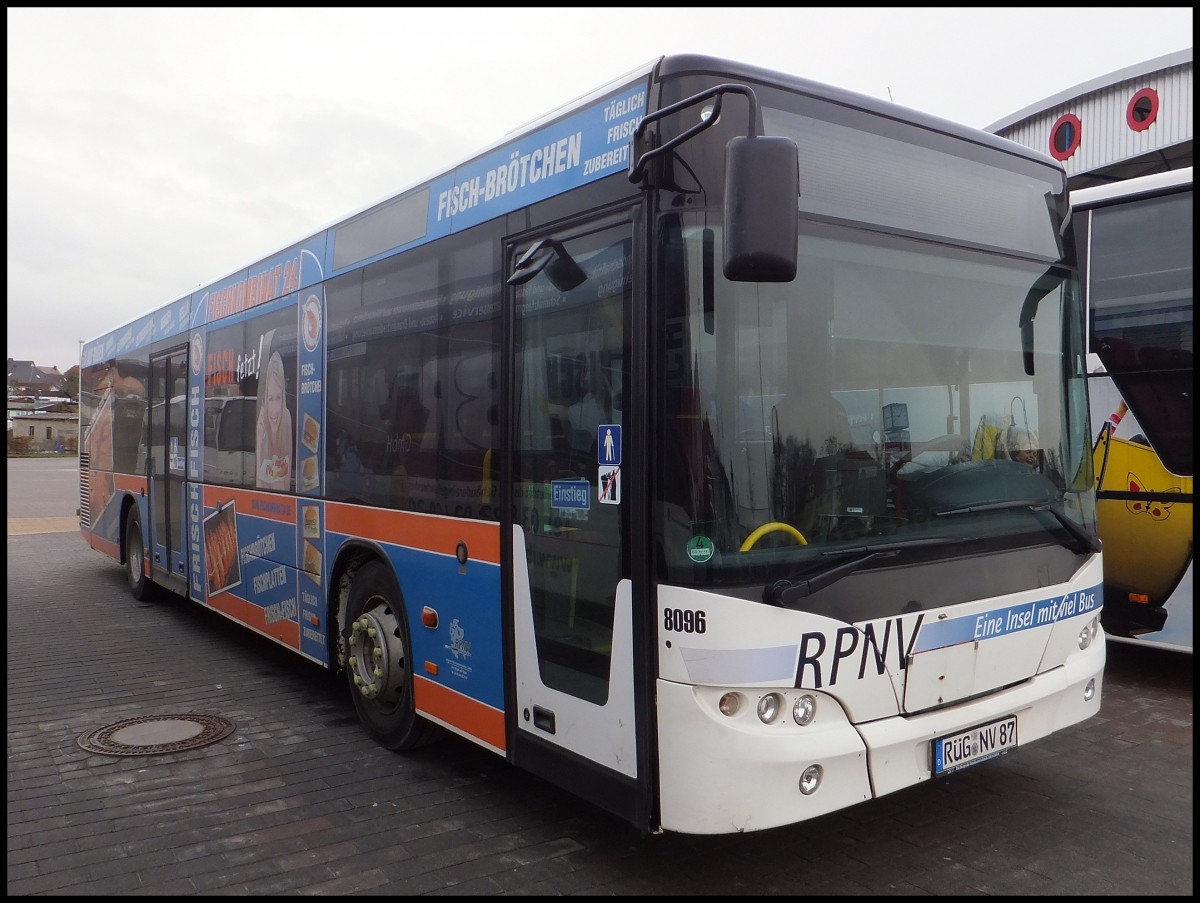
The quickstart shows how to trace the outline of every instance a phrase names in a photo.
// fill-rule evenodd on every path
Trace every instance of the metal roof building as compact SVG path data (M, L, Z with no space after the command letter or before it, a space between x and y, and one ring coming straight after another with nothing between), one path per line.
M1071 190L1192 165L1193 113L1193 50L1189 48L1131 66L1062 91L986 127L987 131L1050 154L1065 165Z

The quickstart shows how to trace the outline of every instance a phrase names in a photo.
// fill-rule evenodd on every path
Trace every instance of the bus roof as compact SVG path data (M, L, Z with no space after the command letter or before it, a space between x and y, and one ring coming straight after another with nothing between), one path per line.
M1091 206L1109 201L1149 195L1167 191L1192 183L1192 166L1128 179L1119 180L1113 183L1080 189L1071 192L1070 199L1073 208Z
M972 141L1022 157L1057 166L1048 154L980 129L907 107L901 104L783 72L736 61L702 55L678 54L660 58L656 71L656 79L692 74L710 74L776 84L802 94L884 117L911 123L920 127Z

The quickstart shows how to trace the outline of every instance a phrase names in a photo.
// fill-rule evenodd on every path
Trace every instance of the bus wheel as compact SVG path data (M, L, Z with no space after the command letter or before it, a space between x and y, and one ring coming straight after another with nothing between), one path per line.
M380 562L372 560L354 574L346 605L342 637L346 675L358 715L368 734L388 750L412 749L432 742L439 735L437 726L417 715L414 704L411 643L398 587L389 569Z
M136 506L130 508L126 518L125 543L125 563L127 579L132 596L139 601L145 600L150 592L151 582L145 575L145 554L139 513Z

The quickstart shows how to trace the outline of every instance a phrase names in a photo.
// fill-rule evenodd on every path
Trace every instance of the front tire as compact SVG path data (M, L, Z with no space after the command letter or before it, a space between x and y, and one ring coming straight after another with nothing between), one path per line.
M367 733L381 745L390 750L413 749L433 742L441 734L438 726L417 715L413 695L411 638L398 586L389 568L379 561L370 561L355 573L347 599L341 636L345 672L358 715Z
M136 600L143 601L150 595L151 581L145 576L145 552L143 536L138 510L135 505L129 509L126 518L125 543L124 555L127 581L131 593Z

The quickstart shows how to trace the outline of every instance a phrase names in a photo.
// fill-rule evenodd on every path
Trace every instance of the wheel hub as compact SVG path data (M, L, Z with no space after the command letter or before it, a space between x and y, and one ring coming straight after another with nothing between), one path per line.
M348 656L354 686L365 699L384 701L397 699L401 691L404 674L402 663L394 661L388 640L398 635L399 626L394 614L389 607L379 604L362 614L351 623L348 644Z

